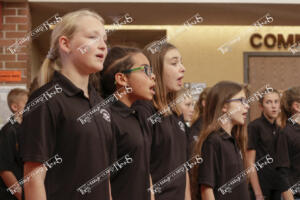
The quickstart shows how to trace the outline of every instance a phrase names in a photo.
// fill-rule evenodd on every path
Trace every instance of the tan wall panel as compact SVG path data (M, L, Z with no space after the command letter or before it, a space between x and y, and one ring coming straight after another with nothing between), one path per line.
M277 57L279 56L271 57L268 56L264 57L259 57L251 56L249 59L249 82L251 85L251 93L255 92L262 87L268 84L272 87L280 90L284 90L288 88L293 86L300 85L300 57ZM252 120L260 116L260 112L258 108L258 101L252 103L250 107L250 119Z

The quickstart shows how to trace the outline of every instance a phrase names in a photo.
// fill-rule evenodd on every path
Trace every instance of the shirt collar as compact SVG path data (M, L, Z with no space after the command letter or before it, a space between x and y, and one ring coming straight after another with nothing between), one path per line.
M131 114L135 114L137 112L131 107L129 107L119 100L118 101L112 104L111 109L118 112L118 114L119 114L123 117L127 117Z
M220 131L220 135L223 140L228 140L232 142L237 150L239 149L237 142L234 136L234 134L232 131L230 136L222 127L218 130Z
M80 92L83 96L84 92L81 89L75 86L69 79L59 72L55 70L52 81L59 83L63 88L64 93L68 96L74 96L79 94ZM89 93L94 94L93 88L92 88L90 84L88 86Z
M264 122L273 127L275 126L276 128L277 126L276 120L272 123L267 119L263 113L262 113L261 117Z
M226 139L233 138L233 137L226 132L223 128L221 128L219 129L220 135L221 137L226 140Z

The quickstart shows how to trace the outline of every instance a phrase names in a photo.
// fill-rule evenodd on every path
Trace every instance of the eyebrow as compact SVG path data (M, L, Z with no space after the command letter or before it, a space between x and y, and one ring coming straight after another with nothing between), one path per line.
M176 61L180 60L179 57L173 57L169 59L171 61L176 60Z
M99 35L103 35L97 30L94 30L94 31L91 32L97 34ZM107 36L106 31L103 36L105 40L107 40Z
M136 68L144 66L151 66L147 64L135 64L138 66Z

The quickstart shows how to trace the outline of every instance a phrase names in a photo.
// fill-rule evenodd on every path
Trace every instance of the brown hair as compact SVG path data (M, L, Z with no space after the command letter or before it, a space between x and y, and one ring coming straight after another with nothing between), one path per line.
M221 81L212 87L209 92L207 96L206 106L205 107L203 117L203 127L199 139L194 148L194 155L201 155L202 148L203 144L206 140L209 135L221 128L218 119L220 117L224 114L222 111L223 106L227 103L225 102L230 99L235 95L241 91L244 90L247 95L248 93L247 87L234 82L226 81ZM244 158L245 158L247 143L247 135L245 125L235 125L232 130L232 132L236 139L239 147L240 148ZM199 191L197 180L198 174L198 165L192 169L191 184L192 195L193 199L197 199L197 195Z
M168 51L172 49L176 49L177 48L173 45L169 43L164 43L160 48L160 50L153 53L148 49L154 43L159 41L154 41L154 42L146 46L143 51L146 56L149 60L151 65L153 68L153 72L156 78L155 81L155 94L152 101L155 107L160 111L168 107L168 104L176 98L176 92L169 92L168 94L163 78L163 72L164 68L163 65L165 56ZM173 109L179 116L180 112L177 106L176 105ZM168 115L172 113L170 112L165 112L164 115Z
M8 106L11 111L14 112L11 108L11 107L13 103L17 103L19 102L21 97L24 96L28 96L28 91L24 89L19 88L15 88L13 89L8 93L7 100Z
M262 98L259 98L259 102L262 106L263 105L263 101L266 94L275 93L277 93L279 97L281 96L280 93L277 89L271 88L273 89L271 93L268 89L265 89L261 92L265 95L262 96Z
M286 125L286 122L295 112L292 107L292 105L296 100L296 102L300 102L300 86L296 86L298 87L294 87L290 88L283 92L283 94L281 100L281 125L283 129Z
M122 46L115 46L110 49L110 50L104 62L104 66L102 71L97 73L102 75L101 76L101 84L100 84L102 87L101 92L104 97L106 97L111 94L115 92L117 90L115 82L115 74L124 70L126 70L132 68L134 64L132 60L132 56L138 53L143 53L141 49Z
M99 20L104 25L104 21L102 17L95 12L86 9L82 9L77 11L71 12L65 15L62 18L58 17L60 18L60 22L55 25L55 27L52 32L51 36L50 45L50 49L48 53L49 57L48 56L45 58L37 76L37 79L33 89L32 87L31 90L34 90L49 82L52 78L53 74L55 70L59 70L61 69L61 65L59 49L59 38L64 35L70 39L72 38L75 31L76 31L78 18L85 16L90 16L94 17Z
M209 92L210 88L211 87L206 87L201 93L197 102L195 105L195 112L192 122L193 123L201 116L202 116L204 112L204 108L202 104L202 101L205 100L206 100L208 92Z

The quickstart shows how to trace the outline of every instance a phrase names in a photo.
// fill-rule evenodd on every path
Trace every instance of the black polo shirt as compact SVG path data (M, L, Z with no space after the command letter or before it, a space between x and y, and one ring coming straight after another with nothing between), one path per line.
M147 139L148 147L151 146L150 169L153 185L157 183L166 176L187 161L187 139L184 126L183 116L178 117L176 114L162 117L162 121L153 124L148 118L158 111L157 110L150 101L137 101L134 105L134 107L137 111L140 123L147 134ZM180 200L184 199L185 195L186 179L185 172L183 172L167 183L161 187L161 193L155 193L155 200L162 200L171 199L174 200Z
M300 181L300 125L296 123L293 126L292 122L287 121L287 124L285 128L280 132L278 141L277 146L277 154L278 158L277 162L277 167L289 168L288 169L288 177L289 185L290 187ZM300 192L298 195L299 195L300 198Z
M256 154L255 163L261 158L269 154L272 158L276 159L276 143L280 129L275 120L273 124L269 122L262 113L261 117L249 123L248 128L248 150L255 150ZM273 189L283 191L287 187L283 187L278 173L275 169L274 161L273 162L257 172L259 179L260 185L262 189Z
M19 152L19 132L20 124L18 123L11 124L9 121L1 130L0 133L0 172L4 171L8 171L12 172L15 176L17 180L21 179L23 176L23 165ZM16 199L14 195L13 195L8 191L6 186L4 182L0 176L0 199Z
M188 140L188 153L189 157L192 155L194 147L196 143L199 139L199 135L202 128L202 117L199 117L192 125L189 129Z
M122 158L124 155L129 154L133 161L122 169L112 176L111 180L112 192L112 196L114 200L150 200L150 193L146 190L150 187L149 156L146 150L144 133L143 133L136 115L136 111L132 108L130 108L120 101L118 101L111 106L112 118L112 122L113 132L115 133L117 144L117 155L118 159ZM130 183L127 182L130 180Z
M58 72L55 72L52 81L35 91L30 97L28 102L41 95L50 88L58 84L59 86L56 94L46 102L40 102L31 112L24 116L23 122L21 126L22 131L20 147L21 151L21 155L24 162L43 162L57 154L62 158L62 163L56 165L47 171L45 186L48 200L82 200L109 199L109 178L100 183L93 188L90 193L84 196L76 190L91 179L108 167L113 149L114 139L111 128L110 118L99 115L93 117L89 123L81 124L78 118L94 106L102 101L102 99L91 85L89 85L89 98L85 97L83 91L75 86L70 80Z
M215 199L222 200L250 200L248 190L248 186L246 178L245 178L238 183L236 187L232 188L231 193L227 192L223 194L218 189L229 182L244 170L243 161L241 153L235 138L226 133L222 128L210 134L204 142L203 144L201 157L203 158L203 163L200 164L198 170L198 183L200 188L200 185L205 185L213 188ZM197 195L200 197L200 194Z

